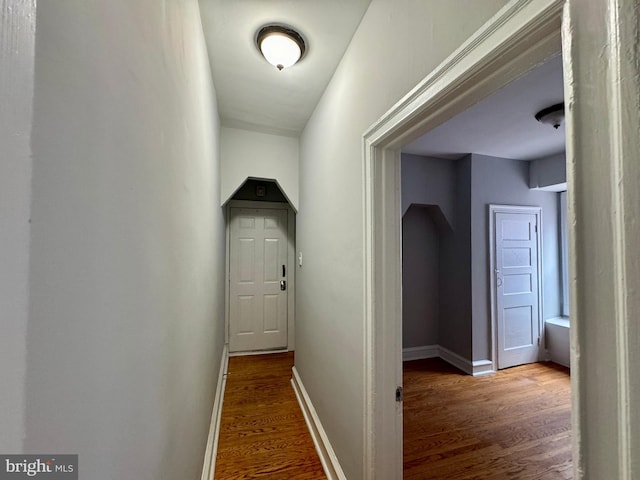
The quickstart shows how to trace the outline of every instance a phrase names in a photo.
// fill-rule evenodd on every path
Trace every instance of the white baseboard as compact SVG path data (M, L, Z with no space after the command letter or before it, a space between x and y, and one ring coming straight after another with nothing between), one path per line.
M473 361L472 366L473 376L478 376L492 373L496 373L493 366L493 362L490 360L480 360L478 361Z
M489 360L471 361L444 347L438 345L438 346L423 347L431 349L437 348L437 355L432 355L432 357L439 357L448 363L468 374L473 376L486 375L484 374L494 373L493 363ZM422 357L425 358L432 358L430 357ZM403 352L403 358L404 356L404 350Z
M223 349L220 366L214 401L207 444L205 454L201 480L214 480L215 466L217 453L220 425L228 365L228 360L229 356L228 349L228 345L225 344Z
M229 357L243 356L260 355L265 355L277 353L286 353L289 351L286 347L282 349L267 350L253 351L247 351L233 352L229 353Z
M326 476L328 480L346 480L346 477L341 467L324 429L302 382L295 366L292 368L293 374L291 382L318 454Z
M440 358L466 373L472 376L473 372L473 367L471 361L459 355L444 347L439 346L439 354Z
M403 361L408 361L431 358L439 357L439 345L427 345L429 346L409 347L403 349Z

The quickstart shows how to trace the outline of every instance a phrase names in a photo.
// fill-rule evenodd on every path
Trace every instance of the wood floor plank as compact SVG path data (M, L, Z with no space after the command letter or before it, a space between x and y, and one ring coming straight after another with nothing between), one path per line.
M265 479L282 480L325 480L326 478L290 382L292 374L293 353L234 357L230 358L223 405L215 473L215 480Z
M495 374L479 377L467 376L438 358L404 363L404 387L405 393L403 414L404 438L404 480L460 480L507 479L530 480L572 479L570 410L571 406L570 379L568 369L549 363L532 364L501 371Z

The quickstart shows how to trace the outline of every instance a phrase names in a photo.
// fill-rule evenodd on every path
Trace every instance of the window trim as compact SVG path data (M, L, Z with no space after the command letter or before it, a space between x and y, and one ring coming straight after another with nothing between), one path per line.
M565 191L559 193L560 215L560 263L562 303L561 310L562 316L569 318L570 314L569 295L568 241L567 208L567 192Z

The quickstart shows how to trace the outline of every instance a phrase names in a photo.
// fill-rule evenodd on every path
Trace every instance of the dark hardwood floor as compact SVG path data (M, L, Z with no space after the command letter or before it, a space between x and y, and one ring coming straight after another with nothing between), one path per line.
M441 480L492 479L547 480L572 479L570 408L570 386L568 369L551 363L527 365L500 371L496 374L479 377L466 375L438 358L404 363L404 480ZM248 479L311 480L326 478L290 383L293 353L230 358L222 416L215 475L216 480Z
M224 398L215 473L215 480L232 480L240 479L307 480L326 479L312 440L290 382L292 375L293 353L230 357Z
M570 383L568 369L552 363L539 363L502 370L495 374L478 377L467 376L438 358L404 363L404 479L419 480L509 479L528 480L538 479L551 480L572 478L570 400Z

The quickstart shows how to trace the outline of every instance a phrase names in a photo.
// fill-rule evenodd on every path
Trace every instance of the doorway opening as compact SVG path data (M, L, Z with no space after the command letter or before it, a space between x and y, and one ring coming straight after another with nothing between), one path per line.
M562 59L559 55L521 76L485 99L401 149L402 242L402 290L403 402L403 478L457 478L469 471L480 477L518 471L529 476L551 471L560 478L571 478L571 389L568 368L538 361L549 359L543 336L544 320L561 314L559 214L559 188L566 188L564 127L556 130L538 123L534 116L541 105L563 101ZM449 219L443 232L416 215L418 201L429 203ZM520 434L516 449L510 434L515 429ZM495 374L499 369L531 364Z
M274 180L248 178L226 205L227 230L226 295L226 335L230 356L294 351L295 325L295 271L294 267L295 247L295 212Z
M367 432L374 432L365 439L365 464L369 478L402 478L402 402L383 392L393 392L402 382L402 335L401 200L400 149L460 113L536 66L557 55L560 50L561 4L540 6L538 11L530 11L516 21L520 9L515 2L501 11L502 17L489 23L423 81L365 134L365 294L366 370L365 387ZM489 362L489 329L486 325L484 346L488 353L479 362ZM473 335L467 335L467 342L472 351ZM476 357L469 355L466 360L474 361Z

